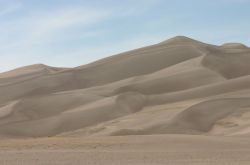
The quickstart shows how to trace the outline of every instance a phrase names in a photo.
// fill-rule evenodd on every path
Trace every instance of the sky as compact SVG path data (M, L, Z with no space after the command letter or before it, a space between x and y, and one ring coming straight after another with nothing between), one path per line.
M226 42L240 42L250 46L250 0L142 0L126 0L122 1L116 0L0 0L0 72L2 72L26 65L41 63L52 66L61 67L73 67L85 64L112 55L137 48L157 43L179 35L186 36L208 43L220 45Z

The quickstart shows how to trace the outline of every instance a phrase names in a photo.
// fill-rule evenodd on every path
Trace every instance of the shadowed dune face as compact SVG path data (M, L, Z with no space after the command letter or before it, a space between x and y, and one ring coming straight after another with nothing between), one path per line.
M198 134L221 135L239 135L250 134L250 120L247 120L250 113L250 93L246 92L250 90L250 49L246 46L239 44L227 44L220 46L206 44L186 37L179 36L158 44L112 56L89 64L74 68L57 68L46 66L41 64L24 67L0 74L0 137L40 137L60 135L65 136L85 136L147 134Z
M250 52L248 51L244 52L234 53L225 53L215 54L211 54L205 57L202 62L204 66L219 73L224 77L228 79L230 79L243 76L248 75L250 74L250 67L249 63L250 59Z
M166 125L156 128L155 128L154 132L157 133L185 133L194 132L198 134L199 133L207 133L213 128L211 127L216 127L216 122L220 120L221 119L231 116L238 115L245 113L250 110L250 98L227 98L225 99L218 99L206 101L200 103L192 106L179 113L179 114L173 117ZM239 125L233 125L236 127ZM248 108L249 109L244 109L244 108Z

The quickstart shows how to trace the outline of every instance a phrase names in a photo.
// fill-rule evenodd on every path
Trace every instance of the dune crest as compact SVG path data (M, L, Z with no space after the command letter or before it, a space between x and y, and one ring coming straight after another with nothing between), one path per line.
M222 45L223 48L234 49L247 49L250 48L245 45L240 43L226 43Z

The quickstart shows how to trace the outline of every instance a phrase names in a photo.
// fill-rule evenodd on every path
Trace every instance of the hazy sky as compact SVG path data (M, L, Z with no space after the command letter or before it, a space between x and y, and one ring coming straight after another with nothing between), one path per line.
M124 1L116 0L0 0L0 72L15 68L20 66L38 63L42 63L54 66L75 66L84 64L110 55L162 41L177 35L185 35L206 42L216 44L221 44L225 42L241 42L250 46L250 0L122 0Z

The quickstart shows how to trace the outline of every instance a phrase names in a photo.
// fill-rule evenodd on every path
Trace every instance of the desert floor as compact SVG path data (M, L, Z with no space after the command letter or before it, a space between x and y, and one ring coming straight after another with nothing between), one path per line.
M0 145L0 164L3 165L83 165L126 165L130 164L135 165L208 165L250 165L250 139L247 137L224 137L184 135L143 135L141 136L137 136L97 137L87 137L83 138L69 137L59 137L32 139L11 139L1 140Z

